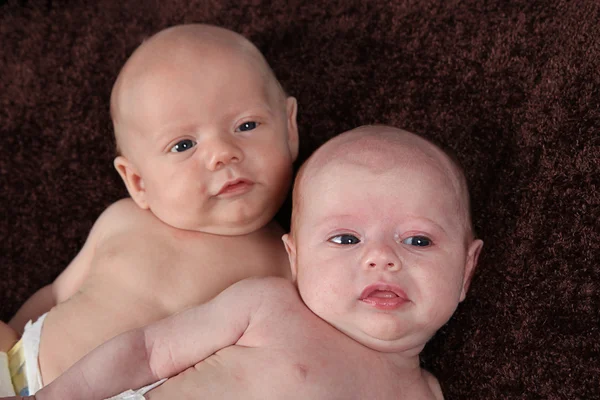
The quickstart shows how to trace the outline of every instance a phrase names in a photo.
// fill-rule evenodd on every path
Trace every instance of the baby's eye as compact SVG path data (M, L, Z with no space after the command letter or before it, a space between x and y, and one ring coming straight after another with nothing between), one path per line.
M178 153L179 152L183 152L190 149L196 145L196 142L190 139L185 139L178 142L172 147L171 146L170 152Z
M240 132L249 131L256 129L259 124L260 123L258 123L254 121L249 121L241 124L236 130L237 131L242 131Z
M335 244L348 245L356 244L360 243L360 238L359 240L356 236L349 234L341 234L343 235L338 235L334 236L327 240Z
M430 239L424 236L414 236L406 238L402 242L403 244L412 245L410 246L426 247L430 246L432 244Z

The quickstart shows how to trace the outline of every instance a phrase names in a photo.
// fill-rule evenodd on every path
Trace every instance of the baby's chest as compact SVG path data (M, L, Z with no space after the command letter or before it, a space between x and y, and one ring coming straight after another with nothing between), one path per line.
M133 247L111 257L97 254L95 267L83 290L94 292L111 292L111 296L96 296L104 302L109 302L113 299L121 304L126 300L143 316L149 309L158 310L163 314L168 315L189 307L204 303L235 282L248 277L258 275L272 275L262 270L263 266L277 264L261 262L258 256L248 250L245 256L225 247L217 252L218 247L202 245L194 241L178 241L171 240L160 243L147 243L145 250Z
M347 400L362 399L352 379L352 367L337 365L334 360L311 355L279 350L238 346L231 346L220 351L176 377L171 379L153 393L150 399L182 399L188 398L251 399L272 400L289 399L305 399L322 400L342 399Z

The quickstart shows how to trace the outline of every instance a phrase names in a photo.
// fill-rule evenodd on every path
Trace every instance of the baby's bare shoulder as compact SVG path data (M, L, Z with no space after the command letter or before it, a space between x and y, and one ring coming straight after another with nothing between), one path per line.
M139 209L139 208L132 199L127 197L128 198L123 198L113 203L104 211L103 215L112 216L117 216L120 214L124 215L131 211L135 209Z
M254 277L246 278L230 286L223 293L229 300L231 306L240 307L240 302L248 306L252 311L250 312L253 330L247 331L243 339L237 344L248 345L254 348L259 342L261 346L265 346L277 337L283 338L286 343L294 334L290 332L281 335L296 324L303 320L307 310L298 293L295 285L289 279L273 276L266 277Z
M242 299L247 299L258 305L256 309L258 316L269 319L285 310L291 311L297 307L305 308L302 302L295 286L290 280L284 278L273 276L255 277L244 278L230 286L226 291L228 297L234 299L238 302Z
M149 211L140 209L131 198L124 198L110 205L100 216L96 222L95 227L97 226L103 231L109 231L121 228L134 228L150 219Z
M286 299L292 301L299 300L299 296L295 285L289 280L284 278L273 276L266 276L264 277L250 277L242 280L232 285L231 289L238 291L244 294L255 294L261 297L269 300L276 299Z
M144 260L147 264L158 254L168 255L168 251L173 245L174 241L169 239L168 231L172 229L157 219L150 211L139 208L132 199L126 198L118 201L109 206L98 218L90 234L89 241L94 244L94 261L101 265L122 261L128 264L132 256L139 261Z
M100 240L114 244L121 243L121 247L132 246L136 243L148 247L156 245L162 248L167 244L172 245L172 242L166 242L163 238L170 238L174 232L178 230L162 222L149 210L142 209L130 198L124 198L110 205L100 216L96 222L92 232Z

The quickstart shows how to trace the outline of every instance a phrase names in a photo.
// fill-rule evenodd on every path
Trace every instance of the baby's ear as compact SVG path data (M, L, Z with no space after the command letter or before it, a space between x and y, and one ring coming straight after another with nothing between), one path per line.
M467 292L470 285L477 265L479 256L483 245L483 241L476 238L471 244L468 250L465 268L463 281L463 285L460 297L460 303L464 300Z
M117 156L114 161L114 165L122 179L131 197L140 208L144 209L148 209L149 207L146 201L144 181L134 166L129 160L122 156Z
M296 98L291 96L286 99L286 118L287 116L288 146L293 160L295 161L298 155L299 149L299 141L297 123L297 103Z
M297 273L297 264L296 249L292 237L288 234L281 236L288 254L289 261L292 274L292 281L296 283Z

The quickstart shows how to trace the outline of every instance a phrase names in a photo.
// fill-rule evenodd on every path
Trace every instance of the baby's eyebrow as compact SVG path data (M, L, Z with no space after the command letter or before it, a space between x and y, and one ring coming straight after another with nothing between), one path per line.
M353 224L356 220L356 217L350 214L343 214L339 215L338 214L334 215L331 215L320 218L312 228L313 230L318 231L335 228L347 228Z
M335 214L324 217L321 222L320 225L326 225L324 224L334 225L339 224L343 222L349 222L354 221L358 218L354 215L349 213L345 214Z
M269 104L261 102L257 102L249 105L246 103L241 107L237 107L233 109L229 112L224 115L224 119L234 119L240 116L246 115L250 116L257 114L267 114L271 117L275 116L275 113L273 109Z
M178 135L186 135L195 133L199 128L194 124L168 124L157 128L158 129L154 130L153 135L156 140L171 140L174 134Z
M450 235L449 234L447 230L441 225L433 220L429 218L421 216L413 216L410 218L412 218L418 221L421 221L431 226L435 229L438 230L446 236Z

